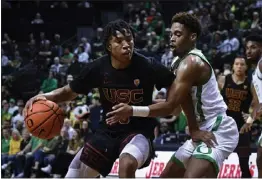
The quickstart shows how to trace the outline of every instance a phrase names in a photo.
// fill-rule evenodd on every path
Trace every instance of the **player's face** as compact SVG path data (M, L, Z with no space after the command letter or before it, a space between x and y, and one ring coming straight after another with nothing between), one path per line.
M260 47L258 43L250 41L249 40L246 44L246 56L248 60L257 60L261 55L262 50L261 47L262 49L261 45Z
M233 65L233 70L235 74L240 75L245 75L245 73L247 69L247 65L244 59L245 58L236 58Z
M112 36L110 40L109 39L108 49L111 53L112 56L117 60L121 62L125 63L128 61L130 61L133 53L134 45L134 40L131 32L125 29L124 30L125 34L123 34L119 31L116 31L116 36Z
M170 46L173 52L174 53L179 55L180 54L186 53L188 51L192 48L193 41L192 36L195 36L195 34L193 34L182 24L176 22L174 23L173 23L171 27L170 40Z

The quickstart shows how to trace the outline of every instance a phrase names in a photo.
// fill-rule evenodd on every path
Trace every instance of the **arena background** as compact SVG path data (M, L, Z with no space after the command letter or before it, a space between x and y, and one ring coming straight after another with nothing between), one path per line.
M96 130L102 109L99 102L99 95L96 89L92 90L85 96L80 96L73 102L60 105L68 114L60 137L64 143L57 144L52 152L44 156L36 155L36 150L44 150L47 144L41 140L35 140L34 147L28 151L21 153L30 138L24 130L22 111L26 101L31 97L39 93L50 91L66 84L76 76L82 68L84 63L89 63L103 54L103 48L101 40L102 29L110 20L123 19L130 23L136 31L136 48L145 55L154 57L165 65L169 67L173 57L168 45L170 21L174 14L181 11L186 11L196 14L200 19L203 30L198 46L208 58L218 75L230 73L232 60L238 55L244 55L244 47L245 37L251 33L261 33L262 25L262 0L195 0L187 1L183 0L167 1L50 1L24 1L2 0L2 33L1 74L2 88L1 99L2 103L1 120L2 133L1 152L2 177L63 177L72 158L87 137ZM158 155L148 168L137 172L138 177L158 177L171 155L188 137L185 131L186 125L185 118L182 113L178 118L171 117L156 119L160 122L155 132L155 145ZM241 174L236 153L232 154L223 167L218 177L239 177ZM253 176L257 176L255 161L256 141L262 129L262 123L256 122L252 129L252 147L253 153L250 158L250 166ZM21 151L10 152L10 141L14 135L21 135L22 144ZM165 98L166 89L155 91L153 99ZM109 175L113 176L117 174L118 163L116 162ZM26 156L31 156L29 160L24 161Z

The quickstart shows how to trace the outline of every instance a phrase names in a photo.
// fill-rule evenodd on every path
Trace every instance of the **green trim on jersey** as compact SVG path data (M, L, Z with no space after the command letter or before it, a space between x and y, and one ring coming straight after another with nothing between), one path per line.
M212 128L212 131L217 131L217 130L221 123L223 118L222 116L218 116L215 123Z
M175 163L182 168L186 168L185 167L183 163L184 162L182 162L177 158L175 156L175 152L170 159L170 161L174 162Z
M198 57L209 65L211 69L208 80L207 81L205 84L197 86L197 94L196 92L197 101L196 108L198 113L200 117L200 122L206 121L205 120L205 116L203 112L202 107L203 104L201 99L203 87L206 83L207 84L210 79L212 75L213 71L212 67L209 62L200 50L194 49L192 50L187 54L189 55L193 55L198 56Z
M196 105L197 111L199 114L200 118L200 122L202 122L206 119L205 118L202 108L202 106L203 104L201 100L202 92L202 86L198 86L197 89L196 98L197 96L197 103Z

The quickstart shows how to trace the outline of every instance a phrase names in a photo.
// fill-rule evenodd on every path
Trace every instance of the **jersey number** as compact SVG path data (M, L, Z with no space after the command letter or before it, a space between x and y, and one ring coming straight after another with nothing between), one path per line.
M230 99L228 101L228 110L238 112L240 112L241 102L240 100Z

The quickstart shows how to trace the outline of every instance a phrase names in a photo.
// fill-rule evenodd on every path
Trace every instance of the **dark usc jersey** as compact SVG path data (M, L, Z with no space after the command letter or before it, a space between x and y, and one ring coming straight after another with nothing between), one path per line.
M131 63L127 69L116 69L112 67L110 57L106 55L87 65L76 79L70 83L70 86L73 91L80 94L86 94L93 88L97 88L99 89L101 101L103 109L103 120L100 124L100 129L104 129L113 132L146 132L152 133L154 128L157 124L153 123L156 121L149 118L129 117L129 124L117 124L110 126L105 123L106 113L111 112L113 106L120 103L127 103L131 105L142 106L146 106L152 104L152 95L155 84L158 90L164 87L169 87L172 83L174 79L174 75L165 67L153 59L144 57L144 56L136 52L134 52Z
M239 129L242 127L245 122L242 115L242 112L247 113L249 113L249 109L252 101L251 84L249 80L246 78L243 84L236 84L233 80L231 74L226 76L224 86L221 92L224 99L228 107L227 111L227 115L230 116L235 119Z

